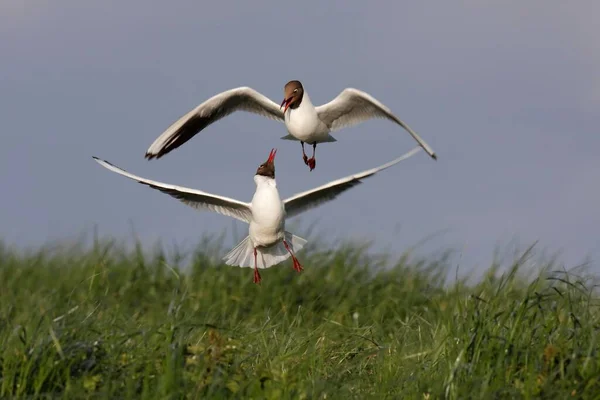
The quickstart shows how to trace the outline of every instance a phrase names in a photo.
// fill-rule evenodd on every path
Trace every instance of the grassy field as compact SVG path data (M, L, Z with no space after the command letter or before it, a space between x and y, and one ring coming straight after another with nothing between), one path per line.
M551 270L560 268L549 264L526 279L523 273L529 255L525 254L500 275L494 265L479 283L445 282L448 271L456 268L443 258L422 261L403 257L387 270L379 268L380 260L365 256L365 249L341 244L332 251L311 250L299 253L306 270L300 274L293 272L290 261L263 272L262 286L253 285L251 270L220 265L211 246L201 244L185 274L181 270L185 264L172 255L145 255L138 249L126 252L106 242L88 250L69 248L19 253L0 246L0 398L145 398L358 399L577 398L600 398L600 356L598 352L600 312L591 279Z

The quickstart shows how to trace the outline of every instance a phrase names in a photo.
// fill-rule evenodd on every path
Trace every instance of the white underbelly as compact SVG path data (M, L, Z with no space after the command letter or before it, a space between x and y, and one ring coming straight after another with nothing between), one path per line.
M285 212L277 191L274 187L265 187L257 191L252 202L252 220L249 225L249 234L255 246L269 246L284 238Z
M267 247L272 245L284 239L284 232L283 222L275 224L271 223L267 224L262 224L254 222L251 222L249 226L249 235L255 247Z
M285 122L288 132L299 140L309 143L321 141L328 137L328 130L325 124L317 118L316 114L314 115L300 112L297 110L291 110L285 114Z

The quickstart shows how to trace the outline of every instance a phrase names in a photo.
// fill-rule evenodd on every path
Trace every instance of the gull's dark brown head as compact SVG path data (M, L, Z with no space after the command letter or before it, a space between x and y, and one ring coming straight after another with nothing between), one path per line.
M300 81L296 80L292 80L287 83L284 88L284 99L281 104L280 108L285 105L284 113L290 108L295 109L301 104L304 92L303 87Z
M267 177L274 179L275 177L275 170L274 161L277 150L276 149L272 149L269 155L269 157L267 161L259 166L256 172L256 175L259 175Z

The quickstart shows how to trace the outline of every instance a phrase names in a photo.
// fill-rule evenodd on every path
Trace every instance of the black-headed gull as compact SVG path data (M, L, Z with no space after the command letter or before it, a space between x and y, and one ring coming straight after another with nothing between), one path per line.
M437 159L436 153L416 132L392 113L390 109L367 93L353 88L346 88L334 99L328 103L315 107L300 81L294 80L287 83L284 88L284 99L280 106L266 96L249 87L239 87L218 94L207 100L183 116L164 131L147 150L145 155L147 159L159 158L180 146L211 124L236 111L246 111L284 122L289 133L281 139L301 141L302 149L302 158L312 171L316 166L315 155L317 143L337 141L330 133L345 127L352 126L372 118L385 118L394 122L404 128L433 159ZM304 150L304 143L312 144L314 153L311 158L307 157Z
M223 259L227 265L243 267L254 267L254 282L259 283L261 278L258 270L268 268L282 262L292 256L294 270L301 272L303 268L294 254L306 244L306 240L285 230L285 220L333 199L346 190L355 186L365 179L410 157L422 149L417 147L402 156L381 166L336 180L311 190L294 195L282 201L277 188L274 162L276 150L272 150L267 161L259 166L254 177L256 190L251 202L247 203L197 190L150 180L132 174L106 161L93 157L100 165L110 170L165 193L196 209L206 209L238 219L249 224L249 235L228 253Z

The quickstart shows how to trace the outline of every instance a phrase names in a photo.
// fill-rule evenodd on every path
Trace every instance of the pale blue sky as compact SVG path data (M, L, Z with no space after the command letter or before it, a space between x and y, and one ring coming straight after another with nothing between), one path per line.
M441 230L421 251L452 247L464 250L462 262L466 267L490 261L494 248L516 240L526 246L535 240L550 251L561 251L568 266L600 254L600 174L598 122L600 118L600 48L598 44L600 3L551 1L455 2L320 2L213 2L208 7L197 1L7 1L0 2L0 186L4 188L0 213L0 238L19 246L31 246L58 238L73 237L97 224L101 234L129 237L132 223L146 244L160 238L166 243L192 244L203 234L232 228L232 220L220 215L197 212L166 196L102 169L90 157L96 155L141 176L250 201L254 190L253 173L272 147L278 147L277 176L281 193L286 196L386 162L416 145L407 133L385 120L370 121L334 134L339 142L318 147L317 169L310 174L302 162L299 144L277 139L286 134L284 124L240 112L214 125L161 160L148 162L142 156L153 140L178 117L217 92L243 85L250 86L279 102L285 82L299 78L315 104L327 102L347 86L363 89L390 107L434 148L440 159L436 163L421 153L344 194L340 199L304 215L302 221L314 222L336 237L365 238L401 250Z

